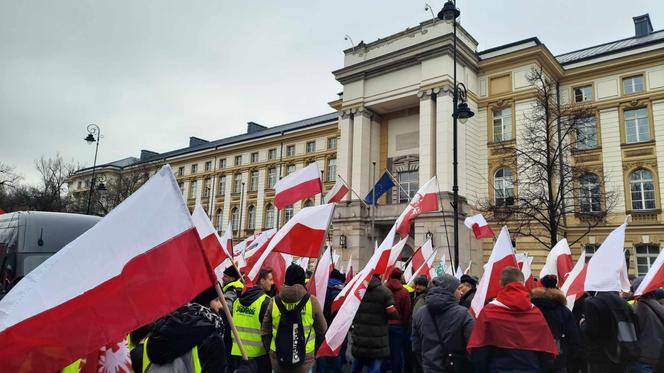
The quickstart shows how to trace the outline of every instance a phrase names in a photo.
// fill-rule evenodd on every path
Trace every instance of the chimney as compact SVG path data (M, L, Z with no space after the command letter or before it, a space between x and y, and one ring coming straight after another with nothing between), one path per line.
M257 132L262 131L268 128L269 127L264 126L254 122L248 122L247 125L247 134L249 134Z
M153 151L145 150L141 150L140 156L140 160L142 161L147 159L152 158L159 155L159 153Z
M634 24L635 28L635 37L643 37L648 35L653 32L653 28L651 23L650 18L648 13L640 16L633 17Z
M207 143L208 143L208 140L206 140L192 136L189 139L189 147L193 147Z

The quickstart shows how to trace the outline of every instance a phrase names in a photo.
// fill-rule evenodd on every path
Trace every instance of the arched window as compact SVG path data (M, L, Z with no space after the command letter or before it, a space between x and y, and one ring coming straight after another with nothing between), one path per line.
M495 204L499 207L510 206L514 205L514 187L512 169L504 167L499 169L495 173L494 177L495 199Z
M303 207L310 207L314 206L314 202L311 200L309 199L304 202Z
M639 169L630 174L630 187L632 202L632 210L641 210L654 209L656 208L655 199L655 192L652 173L650 171L643 169Z
M255 229L255 225L256 211L255 207L252 205L248 207L247 214L247 229L251 230Z
M218 229L218 231L222 231L224 228L223 223L224 225L223 218L223 211L222 209L218 209L216 213L216 218Z
M284 223L288 221L292 218L294 213L293 206L294 205L289 205L284 208Z
M275 209L273 205L272 204L268 204L265 209L265 229L270 229L274 228L275 218Z
M239 228L239 211L237 207L234 207L231 211L231 223L233 231L237 231Z
M597 212L601 211L600 189L598 176L591 174L586 174L580 178L580 190L579 195L580 201L580 208L581 212Z

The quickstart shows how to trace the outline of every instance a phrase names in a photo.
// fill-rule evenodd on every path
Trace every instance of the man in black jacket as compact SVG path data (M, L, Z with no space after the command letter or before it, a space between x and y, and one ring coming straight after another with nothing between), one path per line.
M332 311L332 304L334 300L344 287L345 277L338 269L333 269L331 272L329 278L323 311L328 327L332 322L337 313ZM343 359L346 349L346 343L343 343L339 356L333 357L321 357L316 360L316 373L328 373L341 372L342 368Z

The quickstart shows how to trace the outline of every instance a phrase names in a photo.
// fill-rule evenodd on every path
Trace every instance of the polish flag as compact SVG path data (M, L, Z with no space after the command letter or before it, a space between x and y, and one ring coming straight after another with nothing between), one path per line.
M563 283L567 276L574 266L570 249L567 241L564 237L552 248L547 257L545 264L540 273L540 279L547 275L553 274L557 277L559 283Z
M532 275L531 265L534 258L527 255L527 253L517 253L516 256L518 268L520 269L523 274L524 278L524 284L526 288L530 291L534 287L534 283Z
M258 259L261 253L260 249L264 248L263 244L270 239L276 233L276 229L269 229L269 230L262 232L258 235L255 238L249 245L244 247L241 255L237 256L235 261L237 266L241 273L245 273L250 270L253 265Z
M322 191L322 187L321 176L318 165L314 162L306 167L291 174L278 181L275 186L275 195L274 204L277 209L282 209L287 206L306 198L314 196Z
M582 251L576 264L568 274L564 282L560 288L567 300L567 307L572 310L576 299L580 298L584 291L584 286L586 274L586 257L585 250Z
M638 297L639 296L649 293L657 289L657 288L664 287L664 251L660 251L659 255L647 273L643 280L639 286L636 290L634 295Z
M194 209L191 216L193 224L198 232L203 249L213 269L219 266L229 256L222 246L222 242L216 232L206 213L200 204L197 204Z
M374 255L378 255L377 263L375 264L374 273L380 275L384 274L387 269L394 242L396 225L393 225L391 229L385 238L381 243L374 251Z
M463 274L469 275L468 274L470 273L472 264L472 261L469 261L468 267L465 269Z
M0 359L4 372L54 372L104 345L123 339L133 330L177 309L216 281L170 166L166 165L138 190L91 228L33 270L0 301Z
M333 265L336 269L338 266L339 260L341 256L342 255L335 253L337 252L333 252L332 257Z
M324 203L333 203L340 202L344 197L348 193L349 189L341 180L337 180L335 184L331 190L324 196Z
M330 272L333 270L333 265L331 255L331 248L327 246L327 248L319 260L314 274L307 285L311 295L315 296L321 303L321 310L324 306Z
M422 275L426 276L429 281L434 277L431 273L433 268L438 249L435 249L429 258L425 262L425 263L418 268L413 274L408 282L408 286L409 285L413 284L414 280L418 277Z
M421 266L426 263L427 259L433 254L433 249L431 240L427 240L423 245L414 252L411 260L404 271L404 276L406 280L410 282L413 276L413 271L418 269Z
M109 344L92 353L85 356L80 362L79 373L133 373L129 347L125 338L119 342Z
M421 187L412 199L409 204L397 219L395 223L397 233L399 234L401 238L406 238L409 234L412 220L419 216L422 213L438 211L439 209L438 196L439 189L436 176L434 176Z
M402 252L408 239L402 239L395 245L390 250L387 266L383 274L383 281L387 280L392 272L396 267L396 263L401 257Z
M471 216L467 217L464 221L464 225L473 231L476 239L489 238L496 237L490 226L485 219L482 214L478 214Z
M353 271L352 262L352 258L349 258L346 270L346 283L348 283L353 277Z
M334 209L334 204L326 204L317 206L303 208L280 229L272 238L248 275L249 278L253 280L257 275L266 256L273 251L280 252L303 257L318 257L325 240L326 235L332 216Z
M238 243L237 245L233 246L233 255L236 256L243 254L246 250L254 241L254 240L258 238L262 233L258 234L255 234L248 237L244 240ZM231 227L231 231L232 233L232 229Z
M510 237L507 227L503 227L498 237L494 246L490 257L487 263L484 267L484 272L477 287L475 295L471 304L471 310L475 317L478 317L485 303L495 297L500 289L500 274L503 269L508 266L517 267L517 264Z

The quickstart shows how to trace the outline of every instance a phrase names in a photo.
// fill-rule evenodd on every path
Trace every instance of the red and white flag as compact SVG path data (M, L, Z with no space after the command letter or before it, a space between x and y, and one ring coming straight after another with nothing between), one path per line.
M387 269L391 252L394 245L395 233L396 225L393 225L391 229L385 238L381 243L374 251L374 255L377 255L377 261L374 267L374 274L382 275Z
M408 205L397 219L395 223L397 233L399 234L401 238L405 238L409 235L411 222L422 213L438 211L439 209L438 196L439 189L436 176L434 176L419 189Z
M197 204L194 209L191 216L194 225L199 235L203 249L212 267L215 268L221 264L229 255L225 250L220 239L215 230L206 213L200 204Z
M307 285L311 295L315 296L321 303L321 310L324 306L330 272L332 271L333 265L331 255L331 249L329 245L319 260L315 272Z
M353 271L352 262L352 258L349 258L346 270L345 272L346 276L346 283L348 283L353 277Z
M385 271L383 273L383 279L384 281L390 278L390 275L396 267L396 263L401 257L402 252L404 247L407 242L408 238L402 239L390 249L389 257Z
M404 271L404 279L409 283L413 276L413 272L421 267L434 252L432 245L431 240L427 240L423 245L414 252L411 260ZM425 273L429 274L429 270Z
M302 257L295 261L296 264L306 271L309 270L309 262L310 258L306 257Z
M199 237L170 167L165 166L138 190L91 228L33 270L0 301L0 359L4 372L54 372L104 345L123 339L133 330L171 312L189 301L216 280L202 248Z
M494 246L490 257L487 263L484 267L484 272L477 287L475 295L471 303L471 310L475 317L478 317L482 309L487 301L495 297L500 289L500 274L503 269L508 266L517 267L517 264L510 237L507 227L503 227L498 237Z
M348 193L349 189L342 180L337 180L335 184L331 190L324 196L324 203L336 203L341 201L345 196Z
M295 172L278 181L275 185L275 195L274 204L277 209L283 209L285 206L290 205L303 199L311 197L322 192L322 188L321 175L317 163L314 162L306 167Z
M129 347L125 338L119 342L109 344L90 354L81 359L78 373L133 373Z
M255 234L248 237L244 240L233 246L233 254L234 256L238 256L244 253L248 248L260 235L264 233L263 231L263 233ZM232 231L232 225L231 227L231 233Z
M491 238L495 236L495 235L490 226L485 219L482 214L479 214L467 217L464 221L464 225L468 228L472 230L474 234L476 239Z
M336 269L337 268L339 263L339 259L341 258L341 255L333 251L332 258L333 265Z
M414 283L414 280L418 277L422 275L426 276L429 281L434 277L436 277L432 275L432 270L434 266L435 258L437 254L438 249L435 249L429 258L425 262L425 263L418 268L413 274L408 282L409 285Z
M526 253L516 253L517 264L523 275L525 283L524 284L526 288L530 291L534 286L534 282L532 274L531 265L534 258L530 256Z
M243 248L242 254L237 256L235 260L237 266L241 273L246 273L251 269L262 253L261 249L267 248L264 245L266 241L269 241L276 232L276 229L269 229L269 230L262 232L253 239L251 243Z
M660 251L655 261L652 265L644 278L639 286L636 290L634 296L640 296L649 293L661 287L664 287L664 251Z
M582 250L577 262L570 272L568 273L567 277L560 288L567 300L567 307L572 310L576 299L580 298L584 291L584 287L586 272L586 257L585 250Z
M558 283L562 284L566 278L568 274L572 269L574 265L570 249L567 241L564 237L552 248L547 257L545 264L540 273L540 279L547 275L554 274L558 279Z

